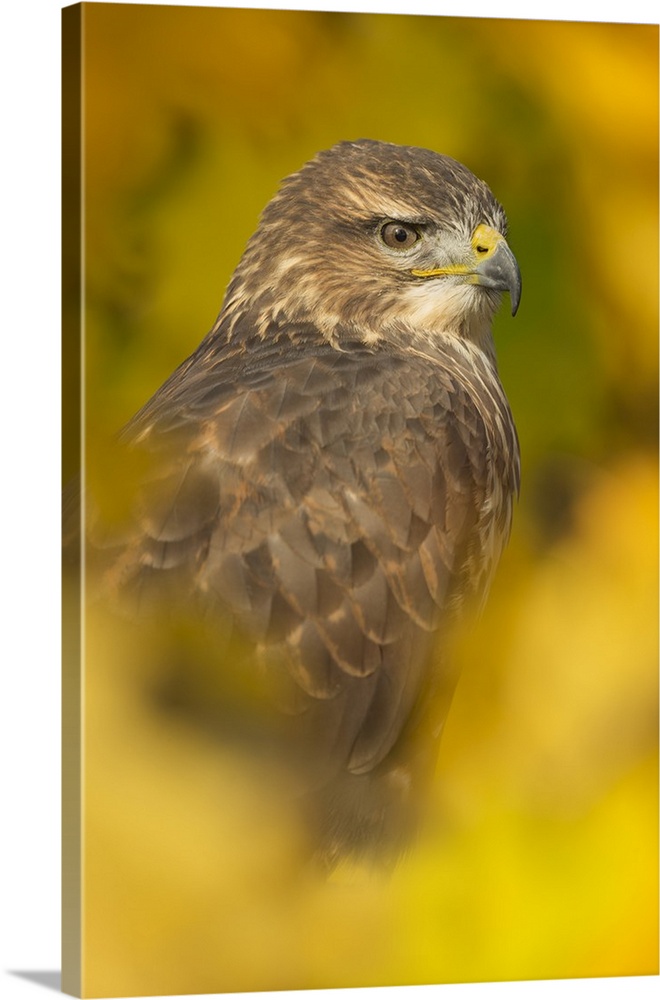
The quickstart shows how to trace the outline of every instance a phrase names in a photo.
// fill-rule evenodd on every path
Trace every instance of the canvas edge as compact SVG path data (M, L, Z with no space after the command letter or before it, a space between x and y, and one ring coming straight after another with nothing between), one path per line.
M62 470L64 515L79 533L81 516L80 483L82 448L82 232L82 3L62 8L62 318ZM61 991L79 997L82 993L82 677L82 546L77 546L76 555L62 566L62 973Z

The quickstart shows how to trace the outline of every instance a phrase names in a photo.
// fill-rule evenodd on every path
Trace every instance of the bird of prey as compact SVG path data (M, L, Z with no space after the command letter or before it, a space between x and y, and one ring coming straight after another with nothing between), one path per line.
M513 503L519 488L519 453L515 427L497 372L490 324L505 290L515 315L522 290L519 268L506 241L506 214L487 186L455 159L424 149L360 139L341 143L320 153L287 179L265 209L228 286L222 309L211 331L131 421L122 436L131 452L147 456L131 519L122 534L105 541L105 591L140 602L155 595L170 608L189 607L217 628L207 653L213 670L253 670L274 702L278 745L297 774L316 855L330 867L346 855L394 858L403 850L415 824L419 790L427 782L455 679L445 651L452 626L470 608L482 604L510 530Z

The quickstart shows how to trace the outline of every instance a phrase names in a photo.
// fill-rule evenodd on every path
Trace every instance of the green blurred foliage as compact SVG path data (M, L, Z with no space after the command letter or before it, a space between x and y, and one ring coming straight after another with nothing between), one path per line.
M100 476L103 446L211 327L232 270L278 182L317 151L342 139L366 137L429 147L456 157L488 181L510 216L510 241L523 271L523 300L515 322L503 312L495 326L501 373L516 417L523 453L523 489L511 541L483 618L458 646L464 672L448 721L423 840L387 883L347 866L324 887L297 871L299 831L264 798L266 782L223 754L201 729L162 719L140 696L147 673L138 638L89 612L85 705L85 988L87 996L653 973L657 971L657 618L658 30L644 26L85 4L83 16L86 427L88 472Z

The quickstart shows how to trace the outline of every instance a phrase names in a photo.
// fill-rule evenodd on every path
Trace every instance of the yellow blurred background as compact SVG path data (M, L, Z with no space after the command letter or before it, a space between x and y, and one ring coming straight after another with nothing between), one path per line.
M224 288L262 209L284 176L336 140L366 137L428 147L452 155L486 179L508 212L511 244L523 272L523 299L515 321L503 311L496 324L497 355L522 442L523 484L512 536L484 616L458 648L463 672L446 727L424 837L388 881L347 866L322 885L297 871L296 830L263 801L263 790L197 726L159 715L142 696L139 642L89 613L85 692L85 766L83 959L84 993L89 996L645 974L657 973L657 623L658 27L459 18L83 4L83 42L87 457L89 461L201 339L220 309Z

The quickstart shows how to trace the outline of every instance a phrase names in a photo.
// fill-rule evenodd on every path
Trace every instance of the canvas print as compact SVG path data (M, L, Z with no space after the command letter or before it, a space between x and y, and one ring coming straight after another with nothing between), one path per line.
M658 26L491 20L404 15L82 3L63 10L64 187L63 402L64 843L63 989L77 996L100 997L657 974L657 614Z

